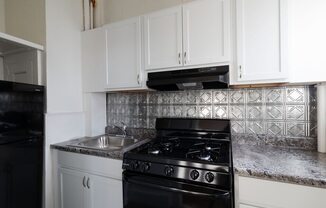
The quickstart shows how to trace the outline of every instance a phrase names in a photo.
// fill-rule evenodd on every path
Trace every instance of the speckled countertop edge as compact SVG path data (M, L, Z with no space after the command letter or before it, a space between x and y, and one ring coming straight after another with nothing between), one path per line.
M316 187L321 188L326 188L326 154L322 154L314 151L299 150L288 148L274 147L261 145L261 146L233 143L232 147L233 151L233 160L234 172L240 176L251 177L275 181ZM80 148L69 146L74 143L90 139L90 137L84 137L57 144L51 145L51 148L63 151L109 158L122 160L124 152L137 147L149 141L149 139L140 140L140 141L124 149L115 151L105 151Z
M299 150L284 148L261 146L254 146L233 144L233 164L235 173L241 176L250 177L275 181L316 187L321 188L326 188L326 154L324 154L312 151Z

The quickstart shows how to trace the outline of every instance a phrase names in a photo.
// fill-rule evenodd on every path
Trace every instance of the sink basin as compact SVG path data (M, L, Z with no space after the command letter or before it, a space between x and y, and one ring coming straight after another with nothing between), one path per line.
M94 149L101 150L117 150L122 149L131 145L137 142L138 140L131 137L126 137L110 135L105 135L97 137L88 140L77 143L78 144L70 145L72 146L84 148Z

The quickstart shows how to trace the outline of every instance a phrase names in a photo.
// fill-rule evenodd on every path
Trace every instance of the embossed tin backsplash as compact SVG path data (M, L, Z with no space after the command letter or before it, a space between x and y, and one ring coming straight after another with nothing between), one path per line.
M300 86L295 87L259 88L215 90L185 91L171 92L150 92L128 93L117 93L107 94L107 122L109 126L116 124L121 121L134 128L155 128L155 118L160 117L223 118L230 118L232 122L232 134L244 134L265 135L287 137L316 137L317 116L316 101L316 89L312 86Z

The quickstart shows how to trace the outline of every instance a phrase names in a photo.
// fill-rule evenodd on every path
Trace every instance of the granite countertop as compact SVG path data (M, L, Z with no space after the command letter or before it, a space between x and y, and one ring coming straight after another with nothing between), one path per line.
M265 146L254 146L233 144L233 157L235 173L241 176L245 176L266 179L275 181L292 183L301 185L305 185L323 188L326 188L326 154L319 153L314 151L298 150L288 148L284 148Z
M233 143L233 162L235 173L241 176L253 177L257 178L303 185L313 186L315 187L326 188L326 154L318 153L314 151L300 150L289 148L285 148L262 145L250 145L235 143ZM122 159L124 152L146 143L149 139L144 139L122 150L110 151L96 150L73 147L68 145L89 139L91 137L83 137L83 138L71 140L69 141L57 144L51 145L51 148L71 152L96 156L105 157L116 159Z

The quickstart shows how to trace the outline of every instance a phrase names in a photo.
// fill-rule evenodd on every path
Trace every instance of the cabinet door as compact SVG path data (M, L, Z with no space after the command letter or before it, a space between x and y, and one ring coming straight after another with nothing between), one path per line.
M114 179L103 177L92 175L90 177L90 183L88 191L89 191L89 201L90 205L87 207L92 208L122 208L123 206L123 202L122 198L123 194L122 189L122 182L123 181Z
M180 6L169 9L164 10L147 15L144 18L144 31L145 53L145 67L147 70L173 67L182 66L182 7Z
M59 169L59 190L60 208L83 208L86 203L86 194L85 189L83 185L83 181L85 184L85 174L76 171L60 168Z
M237 55L238 81L246 81L246 82L263 80L267 81L271 80L284 82L288 76L287 57L287 0L236 0L237 26Z
M191 65L210 64L229 61L229 47L230 25L230 8L229 0L203 0L201 1L195 1L184 5L183 10L183 27L184 65Z
M101 28L82 32L82 68L83 88L84 92L104 92L106 87L107 79L106 81L107 74L106 47L106 43L105 30Z
M127 88L135 88L141 86L141 74L140 76L141 68L141 24L140 17L107 26L107 45L108 55L107 53L108 61L108 89Z

